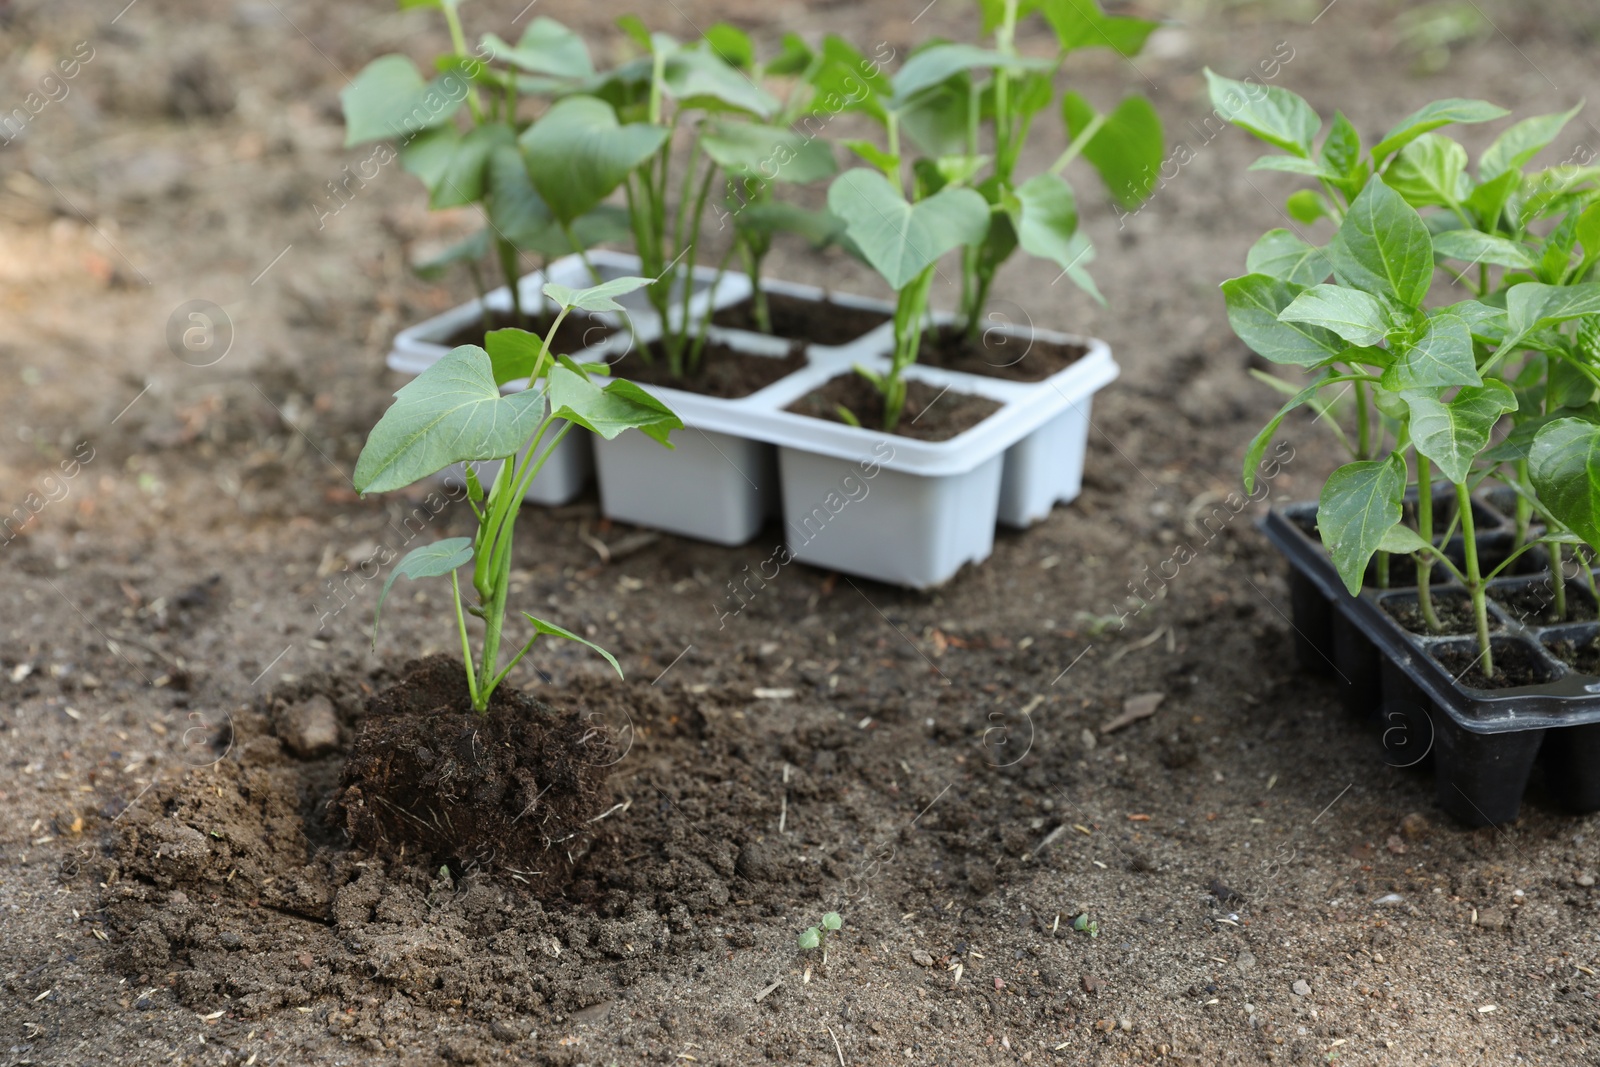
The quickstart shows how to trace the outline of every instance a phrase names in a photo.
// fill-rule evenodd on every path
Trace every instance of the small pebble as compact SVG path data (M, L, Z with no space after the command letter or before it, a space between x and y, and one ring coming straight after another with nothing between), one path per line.
M1581 887L1587 888L1592 887L1596 884L1596 878L1594 874L1586 872L1577 876L1576 880L1576 884Z
M1119 1020L1118 1025L1121 1030L1125 1032L1131 1031L1133 1025L1131 1019L1124 1017Z
M911 957L916 964L925 968L931 968L934 963L934 959L930 953L922 949L914 949L911 953Z
M1104 990L1105 984L1104 980L1092 974L1087 974L1081 977L1081 984L1084 991L1091 994L1097 994Z
M1374 903L1379 906L1392 906L1402 904L1405 902L1404 896L1397 893L1390 893L1376 899Z
M1410 841L1417 841L1427 836L1431 828L1428 819L1419 812L1412 812L1404 817L1399 824L1399 832L1401 837Z
M1295 995L1303 997L1310 995L1312 991L1308 982L1303 979L1295 981L1292 986L1292 991Z

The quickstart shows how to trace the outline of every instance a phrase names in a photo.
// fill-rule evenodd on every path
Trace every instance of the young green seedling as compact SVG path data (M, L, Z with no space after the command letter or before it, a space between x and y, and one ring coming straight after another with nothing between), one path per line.
M1098 938L1099 926L1097 921L1091 919L1087 913L1081 913L1074 919L1072 927L1075 932L1088 933L1091 938Z
M842 918L839 913L830 911L823 915L819 924L808 928L800 934L797 941L799 948L808 951L822 950L822 963L827 963L827 950L828 934L842 929Z
M1591 281L1600 253L1600 207L1596 168L1561 166L1528 176L1522 169L1576 112L1528 119L1509 128L1480 157L1477 180L1468 175L1466 150L1433 131L1451 123L1490 121L1507 113L1485 101L1440 100L1415 112L1366 152L1353 125L1337 114L1319 150L1314 143L1323 122L1304 100L1286 89L1230 81L1207 71L1217 112L1288 154L1264 157L1253 166L1314 177L1321 191L1303 190L1289 197L1288 212L1307 226L1325 217L1337 226L1331 242L1320 248L1287 230L1271 230L1249 252L1249 274L1223 283L1230 322L1242 340L1266 359L1315 374L1306 388L1268 378L1291 398L1246 450L1245 481L1253 489L1254 467L1287 413L1304 404L1327 416L1347 392L1353 398L1353 434L1327 419L1355 460L1331 474L1322 491L1318 515L1320 534L1350 592L1357 593L1375 556L1378 585L1386 585L1389 553L1411 554L1417 564L1419 609L1430 629L1441 629L1430 587L1432 568L1441 566L1465 585L1472 601L1482 674L1496 676L1487 615L1486 584L1537 543L1525 539L1533 516L1544 522L1557 598L1564 598L1561 545L1583 543L1600 552L1600 408L1600 362L1592 348L1600 313L1600 282ZM1517 492L1523 543L1492 570L1479 557L1470 493L1491 476ZM1452 487L1454 514L1441 533L1435 521L1432 489L1436 473ZM1426 306L1437 267L1463 298L1444 306ZM1459 529L1465 546L1461 568L1440 549ZM1418 487L1414 527L1403 522L1407 485ZM1501 419L1511 422L1512 433L1490 448ZM1560 218L1548 231L1534 223Z
M441 10L450 32L451 50L435 58L436 76L426 81L408 57L392 53L370 62L340 94L346 121L346 146L383 141L397 142L400 165L426 185L432 209L478 205L486 228L415 267L419 273L430 277L457 263L467 266L481 295L487 290L480 264L487 258L510 290L515 323L526 324L517 281L522 253L535 253L545 265L553 258L627 235L621 212L595 202L575 217L557 216L535 190L529 175L534 162L519 140L530 124L521 101L569 93L595 76L583 38L543 15L532 20L515 46L489 33L469 52L457 9L459 0L399 0L400 8L431 7Z
M628 276L583 291L547 283L543 293L561 309L543 340L518 328L492 331L483 346L458 346L396 393L394 402L374 428L358 460L354 481L361 494L397 490L461 462L465 464L469 505L479 525L474 536L451 538L413 550L396 563L379 597L374 620L374 645L382 605L397 578L449 577L473 708L484 713L494 691L542 634L579 642L597 651L621 676L621 668L608 652L572 632L523 612L534 633L504 668L498 664L510 583L514 528L526 489L574 424L610 439L633 427L670 448L669 432L684 425L670 409L633 383L617 379L601 386L591 376L604 376L605 366L583 365L551 351L551 342L564 317L573 309L595 312L621 311L614 298L650 284L650 279ZM464 609L457 571L470 562L477 603ZM475 665L466 617L469 613L484 622L483 637ZM492 482L484 487L472 463L499 460ZM504 393L502 386L525 378L524 390Z

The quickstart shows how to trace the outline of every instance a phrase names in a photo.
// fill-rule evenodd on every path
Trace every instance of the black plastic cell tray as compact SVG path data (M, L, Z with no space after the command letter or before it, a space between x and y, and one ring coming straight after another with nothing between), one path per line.
M1350 596L1315 531L1316 503L1304 503L1271 510L1258 525L1288 560L1297 654L1303 668L1333 677L1348 710L1379 722L1391 766L1409 766L1432 758L1439 804L1468 826L1513 822L1536 763L1543 764L1545 786L1560 803L1579 812L1600 811L1600 676L1582 673L1552 653L1552 642L1593 640L1600 622L1547 624L1515 615L1491 595L1491 642L1497 654L1525 653L1543 679L1540 684L1496 689L1473 689L1457 681L1433 653L1443 650L1465 649L1469 658L1478 652L1475 635L1422 635L1406 629L1383 606L1386 601L1415 601L1415 584L1363 588L1359 596ZM1487 495L1475 498L1476 541L1487 570L1506 558L1515 540L1515 522ZM1533 550L1512 565L1519 572L1490 582L1491 592L1550 591L1550 579L1542 550ZM1466 592L1453 580L1431 584L1435 596ZM1569 603L1591 602L1569 582ZM1460 536L1444 550L1460 558ZM1453 497L1439 503L1453 509Z

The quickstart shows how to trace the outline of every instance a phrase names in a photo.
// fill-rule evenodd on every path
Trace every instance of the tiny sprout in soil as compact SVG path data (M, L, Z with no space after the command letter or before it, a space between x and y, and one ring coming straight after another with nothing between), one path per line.
M1081 913L1074 920L1072 925L1073 931L1087 933L1092 938L1098 938L1099 926L1097 921L1091 919L1087 913Z
M374 428L359 458L354 481L360 493L396 490L464 462L469 502L479 527L473 537L451 538L414 549L396 564L380 595L374 621L374 645L381 606L397 578L449 577L473 709L486 713L491 695L542 634L582 643L600 653L621 676L621 667L609 653L574 633L524 612L534 632L505 667L498 665L510 578L514 527L527 487L574 424L610 439L633 427L669 447L668 434L684 425L672 411L634 383L617 379L603 386L592 379L607 374L604 366L576 363L566 355L552 356L550 344L566 315L575 308L590 312L621 311L614 298L650 284L650 279L627 276L582 291L547 283L543 292L561 309L543 340L519 328L489 332L484 349L472 344L455 348L395 394L395 401ZM456 570L473 562L472 581L478 602L464 609ZM475 666L466 614L482 620L485 629ZM472 463L500 461L488 487L483 486ZM503 385L525 379L526 389L502 395Z
M823 914L819 925L808 928L799 935L797 943L802 950L814 951L820 948L823 954L823 963L827 962L827 942L829 933L842 929L842 918L836 911Z

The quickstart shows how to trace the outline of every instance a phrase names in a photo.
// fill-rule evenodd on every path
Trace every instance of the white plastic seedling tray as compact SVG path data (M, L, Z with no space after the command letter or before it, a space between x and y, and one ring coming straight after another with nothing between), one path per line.
M882 352L886 345L892 345L894 303L843 292L838 292L807 284L763 278L760 287L770 295L781 295L824 305L832 304L839 307L876 312L888 316L888 320L852 341L839 345L807 344L808 355L812 360L845 359L861 358ZM735 328L718 327L724 339L738 347L735 338L755 338L761 341L773 340L769 335ZM741 296L724 307L741 302L746 296Z
M502 286L483 297L456 307L398 333L385 363L390 369L415 377L449 351L448 338L480 321L486 304L490 310L505 311L512 307L509 288ZM581 492L595 470L591 434L575 429L567 434L523 495L527 501L549 506L567 504ZM534 314L544 306L543 285L549 281L579 289L595 283L582 259L574 254L552 262L547 272L533 272L518 280L519 294L524 307ZM592 249L586 256L603 280L639 274L640 262L635 255ZM566 353L579 361L602 358L602 353L628 341L628 324L612 313L594 316L619 331L578 352ZM696 268L689 312L696 317L705 313L717 272L713 267ZM651 330L655 317L642 290L619 298L635 330ZM717 287L718 306L742 300L750 291L747 277L725 273ZM478 477L487 485L498 469L497 460L477 464ZM460 484L465 476L459 463L440 474L446 484ZM520 383L505 390L510 393L523 387Z

